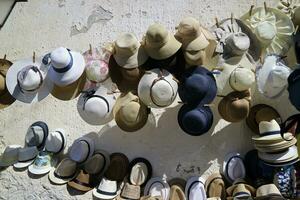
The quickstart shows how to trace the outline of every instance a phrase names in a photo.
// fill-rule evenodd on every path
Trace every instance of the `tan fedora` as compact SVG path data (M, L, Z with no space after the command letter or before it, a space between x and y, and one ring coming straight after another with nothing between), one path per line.
M280 195L281 197L281 194L279 190L276 186L275 184L265 184L267 185L263 185L258 188L257 187L256 193L256 197L261 197L273 195Z
M229 122L238 122L244 119L248 116L250 108L250 102L251 98L250 91L245 91L243 92L233 92L224 97L220 102L218 106L218 111L222 118Z
M206 181L205 183L205 187L207 194L208 197L218 197L222 199L225 199L226 197L226 193L225 184L221 174L219 173L215 173L211 175L210 175Z
M180 42L176 40L173 34L168 32L168 31L163 25L156 23L149 26L143 41L143 44L146 51L149 56L154 59L161 60L168 58L172 56L179 50L181 46Z
M91 175L87 173L83 171L85 170L80 170L80 171L76 178L68 182L68 186L69 186L77 190L84 192L90 191L93 187L91 184Z
M119 182L123 181L127 174L128 174L129 162L127 156L121 153L114 153L110 155L110 164L108 167L108 168L105 173L105 177L113 181L119 181Z
M141 187L139 186L132 185L128 183L126 183L121 193L121 197L128 199L130 199L135 200L140 199L141 191Z
M7 107L12 104L15 100L11 94L9 92L6 86L6 74L9 68L12 64L13 63L6 59L6 55L3 59L0 59L0 109Z
M254 133L259 134L259 123L262 121L269 121L273 119L274 119L280 124L282 121L280 115L276 109L268 105L264 104L258 104L256 105L251 107L250 110L248 117L246 119L247 126L251 129Z
M226 189L226 191L229 197L227 197L227 200L230 200L243 197L248 197L255 196L255 192L256 192L255 188L245 183L244 180L240 179L239 179L235 181L233 185Z
M123 130L127 132L133 132L138 130L142 128L146 123L148 118L149 110L140 100L138 96L134 95L131 91L126 94L121 94L117 100L115 104L113 112L117 125Z

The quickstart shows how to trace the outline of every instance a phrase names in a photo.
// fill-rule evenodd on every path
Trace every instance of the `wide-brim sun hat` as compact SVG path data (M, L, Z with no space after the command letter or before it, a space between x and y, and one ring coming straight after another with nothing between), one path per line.
M52 168L49 173L48 177L52 184L53 183L59 185L60 185L64 184L73 179L77 176L78 171L77 170L77 163L74 161L68 158L65 158L58 164L56 168Z
M205 200L207 198L204 183L205 185L205 180L201 177L197 176L193 176L187 180L187 183L185 189L185 195L187 199L188 200L194 200L203 199Z
M246 173L245 166L243 162L243 159L239 153L233 153L226 154L223 164L222 172L224 176L228 181L232 183L237 179L243 179L246 177Z
M40 152L33 163L33 164L28 167L28 171L32 174L38 175L42 175L47 173L50 172L50 171L56 163L56 159L54 159L52 154L48 152Z
M49 78L48 69L46 65L42 64L42 59L38 57L33 60L33 58L20 60L15 62L8 70L6 76L6 85L9 92L15 99L24 103L34 103L40 101L45 98L49 95L53 88L53 84ZM21 88L25 86L29 88Z
M2 153L0 157L0 167L7 167L11 165L12 165L18 161L18 152L21 147L21 145L8 145Z
M144 196L145 196L149 195L153 197L154 196L161 196L163 200L167 200L169 199L170 191L170 187L166 181L159 177L153 177L155 178L151 178L147 183L144 189Z

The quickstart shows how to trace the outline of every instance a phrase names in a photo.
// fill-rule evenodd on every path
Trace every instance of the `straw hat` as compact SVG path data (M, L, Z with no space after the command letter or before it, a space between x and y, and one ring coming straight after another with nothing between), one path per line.
M136 158L130 162L129 167L130 174L129 175L129 181L132 185L141 186L145 185L147 181L151 178L152 174L152 168L151 163L147 160L143 158Z
M113 112L115 120L118 126L123 130L127 132L133 132L138 130L142 128L146 123L148 118L149 110L141 101L138 96L134 95L131 91L126 94L121 94L117 100L113 109Z
M159 177L154 177L156 178L151 178L147 183L144 189L144 196L145 196L149 195L153 197L157 196L161 196L163 200L169 200L170 192L170 187L166 181Z
M226 179L231 183L238 179L244 179L246 175L245 165L241 156L239 153L234 153L234 152L226 155L226 156L223 163L223 174Z
M151 107L157 108L164 107L171 105L176 98L178 86L172 74L165 70L156 68L150 71L146 71L146 72L141 79L138 85L138 95L143 103L148 106Z
M31 164L28 168L28 170L31 174L40 175L49 173L50 170L55 166L56 162L56 161L53 157L52 153L44 151L43 151L39 153L36 158L32 165Z
M224 181L220 173L214 173L210 175L205 182L205 189L208 197L218 197L222 199L224 199L226 198L226 194L225 185Z
M185 195L188 200L206 199L207 198L204 185L205 181L202 177L195 176L188 179L187 182L185 190Z
M248 197L255 196L255 192L257 190L251 186L245 183L244 180L240 179L237 179L233 184L233 185L226 189L228 195L227 200L231 200L236 198L238 199L244 197Z
M0 167L7 167L11 165L12 165L18 161L18 155L19 149L22 147L19 145L8 145L2 153L0 157Z
M285 150L290 147L296 144L297 143L297 139L295 138L293 138L289 141L283 141L275 142L271 144L266 145L266 144L255 143L255 148L261 152L270 153L275 153L280 151Z
M120 182L124 180L128 173L129 163L127 156L121 153L114 153L110 155L110 164L108 168L105 173L105 177L109 179L110 180L114 180Z
M66 158L62 160L55 169L53 168L49 173L48 177L51 182L52 183L60 185L64 184L73 179L77 176L77 163L74 161L68 158Z
M229 79L229 83L231 87L233 90L241 92L242 91L248 90L252 87L255 82L255 76L253 72L253 71L248 68L242 67L236 67L231 73Z
M258 188L257 187L256 194L257 199L262 199L259 197L263 197L275 195L281 196L281 194L279 190L278 189L275 184L265 184L267 185L263 185Z
M273 53L280 55L285 55L288 51L292 44L292 35L294 31L294 27L293 23L289 17L284 13L277 9L268 7L264 8L265 7L258 7L260 8L253 9L250 16L250 12L246 13L245 15L241 17L241 20L254 32L261 44L263 49L262 54L265 55Z
M6 84L6 75L9 68L12 64L13 63L6 59L6 57L2 59L0 59L0 109L7 107L12 104L15 100L11 95L8 90Z
M117 197L118 193L117 181L110 180L104 177L101 181L98 187L93 189L93 196L99 199L115 199L113 198Z
M25 142L26 146L35 146L39 149L37 150L43 150L43 149L45 146L46 140L49 134L49 130L48 127L46 123L41 121L38 121L30 125L25 136Z
M121 197L125 198L126 199L130 199L135 200L140 199L141 192L141 188L140 186L132 185L128 183L127 182L124 186L124 187L121 193Z
M175 54L180 48L181 47L181 43L175 39L175 37L170 33L167 30L163 25L156 23L149 26L145 36L143 44L146 51L149 56L154 59L160 60L168 58Z
M66 136L65 131L64 129L57 129L49 133L48 137L46 138L45 145L45 150L49 152L51 152L57 154L62 153L65 148L67 144L67 140Z
M33 147L24 147L19 149L18 154L18 161L12 165L14 166L14 167L18 169L26 168L27 167L33 163L35 159L38 154L38 150L36 146L31 146Z
M90 174L86 173L84 170L80 170L79 175L78 173L77 177L72 180L68 182L68 186L69 186L75 189L80 191L85 192L92 190L91 179Z
M288 85L289 99L292 105L298 110L300 110L300 98L298 94L298 91L300 87L300 68L297 68L292 72L288 78Z

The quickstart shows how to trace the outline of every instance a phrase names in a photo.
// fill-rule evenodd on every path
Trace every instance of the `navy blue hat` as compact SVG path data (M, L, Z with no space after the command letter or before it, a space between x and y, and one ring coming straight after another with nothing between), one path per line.
M196 107L189 104L184 104L180 109L178 113L178 121L179 125L183 131L193 136L198 136L208 132L212 125L213 121L213 113L209 107L203 106L196 106Z
M186 103L196 105L202 104L207 104L212 102L216 96L217 92L217 87L215 79L211 71L210 71L203 67L199 66L194 66L196 67L192 67L185 72L181 77L178 92L181 99L184 103Z
M296 69L289 75L288 80L288 89L290 102L294 105L296 109L300 111L300 97L299 93L300 85L300 68L299 68L297 69Z

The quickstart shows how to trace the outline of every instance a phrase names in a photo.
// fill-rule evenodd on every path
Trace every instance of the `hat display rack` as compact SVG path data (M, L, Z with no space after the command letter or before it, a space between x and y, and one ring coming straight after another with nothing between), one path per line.
M277 8L268 7L265 1L263 8L251 6L248 12L238 18L233 15L223 20L215 18L216 24L210 28L203 27L198 20L192 17L185 18L177 25L175 35L167 30L162 24L156 23L149 26L141 42L134 33L122 33L112 42L103 47L94 47L90 43L88 50L82 53L63 47L59 47L44 55L38 56L33 52L32 58L19 60L13 63L7 59L6 54L0 61L0 110L13 104L15 100L28 104L40 102L50 94L61 101L77 100L77 111L84 122L94 126L101 126L115 120L117 126L124 132L135 132L142 129L150 119L151 109L164 109L175 104L181 105L177 115L179 128L192 137L200 136L210 131L213 125L215 112L210 108L215 105L221 118L231 123L245 122L254 135L252 141L255 148L244 156L236 151L225 156L222 171L213 174L206 180L201 177L192 177L187 180L173 181L158 177L152 177L153 165L144 158L137 158L130 162L124 153L110 153L97 149L93 140L87 137L77 138L69 148L67 156L59 161L59 155L64 153L67 143L67 135L63 129L49 129L45 122L34 122L27 130L24 147L17 145L8 145L0 157L0 167L7 167L12 165L17 169L28 168L29 173L37 175L48 174L51 184L64 185L83 192L92 191L94 197L102 199L160 199L164 200L229 199L295 199L300 197L296 190L300 188L299 180L300 166L299 156L300 144L296 142L300 135L300 114L295 114L284 121L276 109L268 105L260 103L253 106L254 93L274 102L287 91L290 103L300 112L300 66L293 66L285 59L290 48L294 48L295 55L299 58L300 52L298 45L300 34L300 4L286 0L280 0Z

